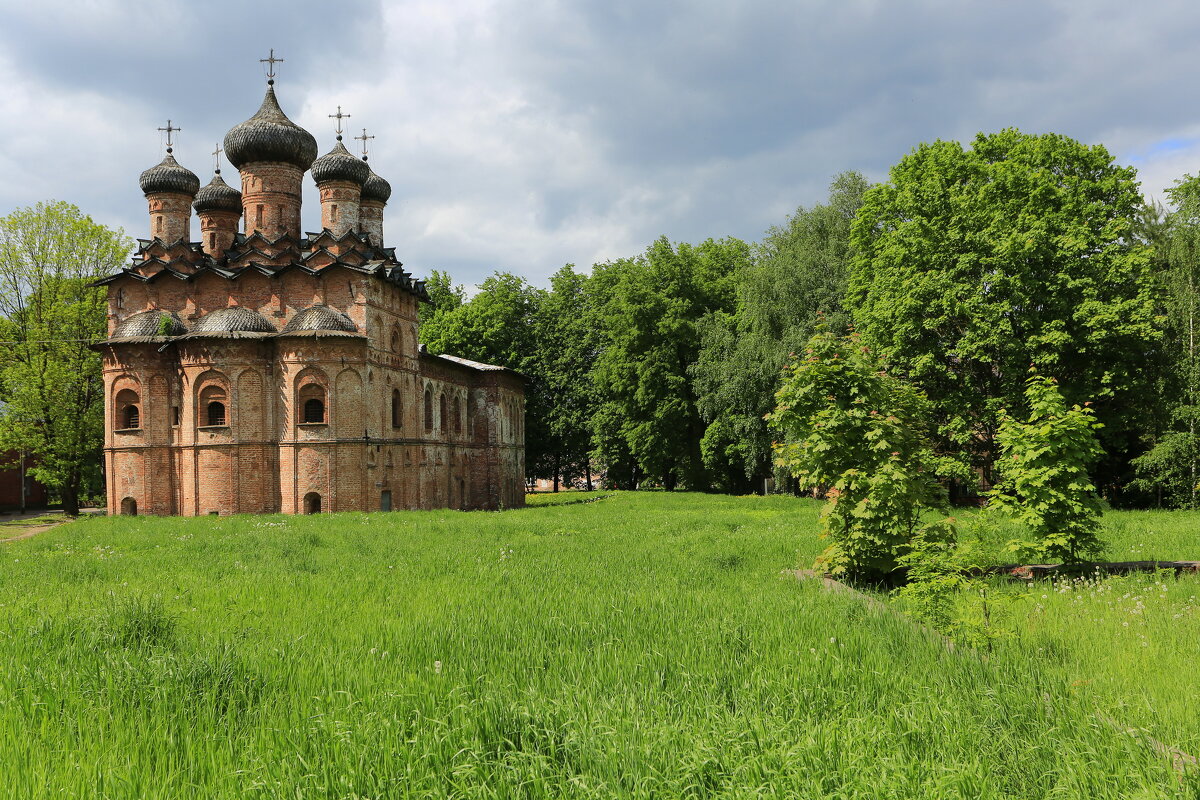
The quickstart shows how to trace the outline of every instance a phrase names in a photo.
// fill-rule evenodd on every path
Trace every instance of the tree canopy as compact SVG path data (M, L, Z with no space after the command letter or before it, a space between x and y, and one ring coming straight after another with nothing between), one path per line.
M941 448L964 452L972 463L989 472L998 449L996 437L1001 407L1021 408L1026 372L1032 362L1043 374L1055 377L1070 402L1104 397L1099 409L1110 449L1126 447L1133 430L1120 420L1137 403L1146 379L1140 368L1158 335L1150 253L1132 234L1142 203L1133 169L1116 165L1102 145L1087 146L1058 134L1029 135L1010 129L976 137L970 148L946 140L920 146L891 169L890 180L867 191L850 235L853 249L847 301L863 337L878 347L880 358L925 389L933 405Z
M0 219L0 342L0 397L7 405L0 419L0 449L29 453L36 458L31 474L61 497L66 512L78 513L80 495L86 480L99 489L99 465L103 428L103 391L100 355L89 347L106 333L105 291L92 285L95 280L116 270L130 251L133 243L120 231L106 229L68 203L56 202L20 209Z
M598 321L607 342L591 374L600 398L592 429L598 453L606 463L630 465L636 473L624 476L626 480L644 479L672 488L681 483L692 489L708 489L714 482L705 467L700 444L705 427L699 412L693 378L689 370L699 357L700 343L698 328L703 317L714 312L732 313L735 306L735 282L749 261L749 247L738 239L707 240L699 245L673 244L663 237L652 243L640 257L597 265L592 279Z
M784 225L770 228L737 277L735 312L715 311L703 318L697 326L702 340L698 357L691 370L696 384L697 404L706 426L701 445L705 465L719 488L743 491L761 486L761 481L772 474L771 437L763 417L774 407L774 397L790 354L802 350L820 319L832 330L843 331L848 322L843 303L850 226L868 184L858 172L845 172L832 181L828 203L798 209Z

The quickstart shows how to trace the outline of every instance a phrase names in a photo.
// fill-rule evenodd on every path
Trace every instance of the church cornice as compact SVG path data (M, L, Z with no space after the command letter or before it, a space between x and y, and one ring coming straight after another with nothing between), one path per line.
M330 263L319 268L313 268L296 260L279 266L252 261L241 267L218 264L210 259L197 265L187 264L191 269L185 272L177 269L172 265L186 262L173 261L169 262L153 258L93 282L92 286L106 286L128 278L144 283L151 283L167 275L189 283L207 275L213 275L229 281L236 281L245 275L260 275L268 277L280 277L293 270L297 270L309 276L318 277L327 270L340 268L375 277L409 292L419 300L429 302L427 290L424 282L413 278L398 262L389 263L377 260L357 264L337 258ZM160 267L151 274L143 274L138 268L144 268L148 263ZM265 254L260 254L265 260L272 260Z

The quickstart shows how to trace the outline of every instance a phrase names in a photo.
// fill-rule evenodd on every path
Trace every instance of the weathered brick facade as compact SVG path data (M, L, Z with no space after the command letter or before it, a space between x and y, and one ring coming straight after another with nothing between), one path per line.
M175 515L448 508L500 508L524 504L524 380L511 370L423 352L418 346L418 303L427 299L423 283L409 276L382 241L382 211L391 188L361 162L350 166L340 146L313 164L313 138L284 118L270 89L262 110L226 136L226 152L241 171L241 195L218 178L197 192L172 156L141 176L151 213L152 239L142 241L132 266L105 280L109 297L109 337L102 345L106 395L105 448L109 512ZM300 234L300 182L310 163L322 197L322 233ZM201 219L202 242L189 242L190 213L180 218L179 195L190 190ZM245 232L236 232L239 206ZM177 238L155 236L161 228Z

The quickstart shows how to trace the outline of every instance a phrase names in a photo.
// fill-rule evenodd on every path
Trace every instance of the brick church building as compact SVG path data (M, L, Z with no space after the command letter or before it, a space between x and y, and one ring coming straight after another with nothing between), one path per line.
M260 110L225 135L224 154L240 172L241 192L225 183L218 168L207 186L174 159L169 134L166 158L141 174L140 184L149 206L151 239L143 240L130 266L100 282L107 286L109 330L102 344L106 400L105 451L109 513L177 515L451 508L492 509L524 504L524 380L507 368L427 353L418 343L418 304L428 300L424 284L405 272L383 236L384 210L392 189L366 162L345 150L340 132L332 149L318 159L316 139L282 113L271 79ZM321 231L301 233L301 186L309 171L321 195ZM200 241L191 240L191 210L199 217Z

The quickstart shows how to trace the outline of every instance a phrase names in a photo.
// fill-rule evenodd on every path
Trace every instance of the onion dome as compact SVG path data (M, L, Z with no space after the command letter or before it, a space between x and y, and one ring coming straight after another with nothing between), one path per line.
M167 154L161 163L141 173L139 180L142 191L147 195L160 192L179 193L194 196L197 192L200 186L198 177L189 170L183 167L176 161L168 148Z
M178 315L173 312L164 311L155 309L134 314L119 324L112 334L112 338L144 337L153 336L176 336L188 332Z
M315 161L311 167L312 176L318 185L330 181L348 181L362 185L368 178L370 170L366 163L350 154L341 142L341 135L331 151Z
M363 185L361 196L362 201L375 201L384 204L389 200L392 190L390 184L383 178L368 167L369 174Z
M252 117L229 130L224 139L224 152L229 161L239 169L246 164L256 162L279 162L291 164L307 170L317 156L317 145L313 136L287 118L278 105L273 87L269 87L259 110Z
M314 331L325 330L334 331L357 332L357 328L351 319L344 314L325 305L315 305L298 312L284 327L283 332L287 333L301 331Z
M196 321L192 329L192 333L211 333L245 331L250 332L275 332L275 327L261 314L251 309L239 306L234 306L217 310L203 316Z
M192 206L197 212L216 211L228 211L242 213L242 197L241 192L228 185L223 179L218 170L210 182L196 193Z

